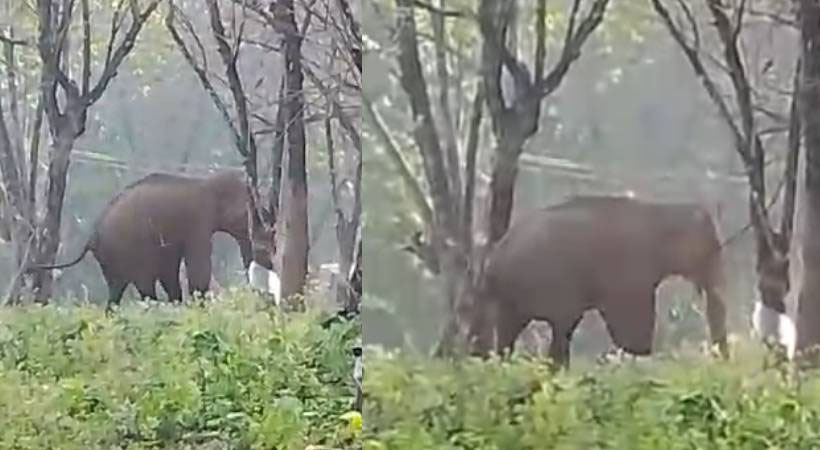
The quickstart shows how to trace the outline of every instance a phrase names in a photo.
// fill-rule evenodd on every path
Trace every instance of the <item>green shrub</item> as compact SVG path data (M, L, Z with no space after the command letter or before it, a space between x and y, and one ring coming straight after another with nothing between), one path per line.
M691 348L676 354L660 354L650 359L593 367L576 364L568 373L550 374L544 361L514 357L508 361L467 359L456 362L433 361L415 356L368 351L366 356L364 449L495 449L671 449L820 449L820 382L812 374L803 374L800 381L775 368L764 370L763 353L753 342L740 342L731 361L716 361Z
M130 304L108 317L101 308L92 306L31 306L0 308L0 449L222 448L241 449L303 449L312 444L330 448L356 448L340 417L352 408L354 397L351 378L352 362L350 350L359 337L360 324L356 321L321 329L318 311L285 314L266 307L248 291L231 291L204 306L142 305Z

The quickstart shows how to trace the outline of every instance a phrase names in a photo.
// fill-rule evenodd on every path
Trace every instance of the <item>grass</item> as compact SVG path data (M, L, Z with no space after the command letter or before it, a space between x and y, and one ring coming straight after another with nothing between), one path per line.
M285 313L272 310L247 291L230 291L204 306L141 305L132 304L109 316L96 306L29 306L0 308L0 449L255 449L356 448L360 446L342 418L352 407L354 396L351 377L352 361L350 350L359 337L360 323L352 322L321 329L319 312Z
M517 356L508 361L467 359L457 362L433 361L423 357L368 350L366 356L364 449L420 449L664 449L820 449L820 382L812 372L795 376L781 365L764 368L770 358L755 341L734 342L733 357L727 362L716 360L692 347L642 360L595 367L588 363L578 363L568 372L552 375L544 362Z

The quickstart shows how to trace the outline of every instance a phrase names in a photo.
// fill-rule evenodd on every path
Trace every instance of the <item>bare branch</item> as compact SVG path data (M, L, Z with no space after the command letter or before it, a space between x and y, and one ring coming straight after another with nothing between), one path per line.
M447 238L455 237L457 217L453 213L453 194L445 168L444 155L440 145L438 132L434 122L424 74L420 63L416 33L416 24L411 0L397 0L399 11L397 15L398 41L398 60L401 71L400 83L408 98L413 120L413 135L421 153L426 180L428 181L435 214L434 218L442 228Z
M168 13L165 20L166 27L171 35L173 40L187 62L198 78L203 88L209 96L231 132L235 144L238 148L242 148L242 139L231 118L228 108L216 91L209 79L205 68L199 66L194 59L174 24L176 13L179 12L176 6L170 4Z
M729 74L732 82L741 116L742 129L745 142L737 148L745 152L750 151L749 157L755 159L759 158L757 146L753 146L750 141L754 133L754 120L750 89L744 66L737 48L737 38L719 0L708 0L707 4L712 15L716 29L724 47L724 58L729 68ZM738 16L739 23L742 23L742 16Z
M748 10L748 15L755 17L762 17L773 22L778 24L787 26L794 29L798 28L797 22L793 19L785 17L785 16L770 12L757 10L750 7Z
M113 46L116 40L116 38L125 16L122 13L123 4L125 0L119 0L113 14L111 22L111 28L107 45L106 54L104 62L104 66L110 65L111 59L113 52Z
M536 29L535 69L534 76L536 80L540 80L543 76L546 56L546 0L538 0L535 13ZM579 2L576 0L576 4Z
M482 120L482 112L484 101L483 84L479 83L473 103L466 148L465 187L462 210L462 219L461 223L463 224L462 235L464 238L467 256L471 254L473 243L473 232L475 193L475 188L480 125Z
M38 98L35 114L34 123L32 127L32 133L29 148L29 172L28 181L29 185L28 194L28 199L29 217L33 219L35 216L38 168L40 143L41 137L41 131L44 113L44 104L42 93Z
M361 136L358 130L353 125L345 114L342 113L342 107L331 93L331 88L324 83L322 81L315 73L312 69L305 65L303 68L304 73L312 84L318 88L321 94L332 102L334 107L332 112L334 116L338 117L340 123L350 139L353 141L354 145L357 149L361 149Z
M26 40L13 38L0 33L0 43L29 47L33 45L32 43Z
M783 202L783 209L781 220L780 233L787 243L791 243L793 229L795 210L795 204L797 185L797 170L801 143L802 123L800 117L799 97L800 87L801 62L798 58L795 69L793 83L793 91L790 108L790 120L788 138L788 156L783 178L786 184Z
M400 149L388 131L386 126L378 113L370 101L365 96L363 99L364 109L374 128L375 133L383 143L385 147L387 155L393 162L404 184L408 189L412 200L419 212L425 225L432 225L433 217L433 212L427 198L418 182L418 178L413 174Z
M736 47L737 45L742 28L744 16L746 9L747 0L740 0L740 5L735 9L734 27L732 31L732 37L731 41Z
M38 8L37 14L38 18L38 49L43 65L41 76L41 88L45 111L48 117L48 122L51 131L54 135L63 116L57 99L57 72L59 72L58 60L55 48L54 35L52 27L53 21L52 15L53 9L51 0L41 0L37 2Z
M603 19L605 11L609 3L609 0L595 0L587 14L572 35L568 35L559 60L554 67L546 77L538 82L538 91L540 91L542 96L548 95L555 91L560 85L573 62L579 58L582 46L600 24ZM570 23L574 23L575 17L570 17ZM574 10L573 16L577 15L577 10Z
M255 188L257 180L256 165L256 143L250 129L250 125L247 100L244 90L236 65L236 59L227 39L221 17L219 6L216 0L207 0L211 29L217 45L217 49L223 63L236 110L236 119L238 123L238 131L241 139L237 151L246 159L246 168Z
M269 200L270 210L274 217L279 217L279 211L281 190L282 170L282 164L284 153L284 146L286 126L286 122L284 102L280 101L283 99L285 91L285 80L283 76L278 93L279 102L275 119L273 142L272 148L271 169L272 179Z
M332 120L328 114L324 122L324 126L326 145L326 149L328 161L328 169L331 192L331 198L337 219L344 219L344 215L339 201L337 177L335 163L335 147L332 132Z
M56 35L56 43L57 59L60 60L61 53L65 50L65 45L72 20L72 16L75 3L76 0L63 0L62 15L58 24Z
M666 27L685 55L696 75L700 80L710 98L716 106L721 117L731 132L737 148L745 141L739 128L735 122L728 106L717 86L703 65L699 55L698 48L694 48L687 44L682 32L675 24L666 8L660 0L652 0L653 6L656 12L661 18ZM747 167L750 163L750 155L747 155L744 150L739 150L744 163ZM695 22L691 20L690 25L696 28L692 31L695 36L699 36Z
M573 0L573 4L568 20L567 28L565 33L565 37L563 45L564 49L568 48L573 37L575 30L575 25L581 1L579 0Z
M463 18L468 16L468 13L452 10L447 10L443 8L436 7L429 3L419 0L414 0L413 3L414 5L431 13L444 17L450 17Z
M348 0L338 0L341 11L347 22L354 43L349 50L356 66L360 74L362 73L362 40L359 23L355 19L352 13Z
M456 133L451 112L451 107L449 95L450 87L450 80L445 49L446 45L446 24L444 16L434 14L431 18L433 26L435 41L435 47L436 68L439 81L439 105L446 147L446 156L445 160L451 191L456 194L461 192L461 183L458 146L456 139ZM460 205L455 207L455 215L459 214ZM445 0L439 0L443 10Z
M13 150L20 175L25 171L24 140L24 134L21 114L20 109L20 95L18 81L18 70L16 52L16 46L9 43L3 43L6 63L7 86L9 93L10 133L13 146ZM9 26L9 35L14 37L14 28Z
M110 60L104 65L100 78L88 94L83 96L85 104L88 105L95 103L100 98L110 82L115 77L118 70L124 60L134 47L138 35L145 23L158 6L161 0L150 0L149 4L143 12L139 13L135 13L129 28L125 35L123 40L113 53ZM136 6L132 6L132 12L135 11ZM135 5L136 1L132 0L132 5Z
M81 0L83 27L83 54L81 95L85 96L88 94L90 86L91 68L91 37L90 14L88 0Z
M678 3L686 18L689 24L693 37L693 48L697 53L701 52L701 42L699 28L695 19L694 15L691 10L686 0L678 0Z

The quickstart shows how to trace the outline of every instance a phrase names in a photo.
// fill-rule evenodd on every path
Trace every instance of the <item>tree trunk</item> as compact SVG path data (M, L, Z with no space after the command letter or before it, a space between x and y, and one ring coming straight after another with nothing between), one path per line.
M290 25L285 34L285 54L286 76L285 99L287 122L287 135L286 139L288 155L289 198L286 225L286 240L282 274L282 298L303 292L306 278L309 247L308 224L308 192L306 171L303 78L301 59L302 38L296 31L293 0L279 0L279 6L285 12L284 17Z
M2 102L0 102L0 170L4 184L3 213L3 233L8 232L8 237L14 246L16 267L23 267L29 258L32 231L30 209L26 202L26 196L23 178L22 168L26 161L20 159L20 151L14 151L15 145L21 145L18 138L16 144L12 144L12 138L6 123ZM13 277L4 302L16 302L20 291L22 278L19 273ZM12 116L17 113L13 111Z
M74 133L70 126L69 130L65 130L57 134L51 154L48 172L49 181L47 189L46 206L46 215L39 231L38 256L36 261L40 264L53 264L59 247L62 211L65 196L70 153L74 143ZM37 270L34 274L34 281L35 301L39 303L47 303L52 294L52 283L53 279L51 271Z
M817 362L818 352L810 347L820 346L820 84L816 81L820 80L820 5L814 0L800 0L799 5L799 21L801 30L802 52L801 96L800 100L804 134L805 155L805 235L802 243L803 275L802 285L798 301L797 327L798 331L797 351L808 351L806 355L813 362Z
M517 176L518 157L520 150L512 152L514 156L510 157L500 149L496 154L497 159L494 165L491 177L490 188L489 243L496 243L508 229L511 219L514 202L514 193Z

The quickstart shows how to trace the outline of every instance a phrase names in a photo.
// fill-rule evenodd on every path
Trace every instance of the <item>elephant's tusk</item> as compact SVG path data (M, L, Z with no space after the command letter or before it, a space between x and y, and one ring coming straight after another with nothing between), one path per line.
M797 334L795 325L790 317L765 306L762 302L756 301L752 317L752 323L755 333L764 341L771 338L775 338L776 342L784 346L789 360L793 359L795 351Z
M249 284L255 289L262 292L273 295L275 305L279 306L281 298L281 282L277 273L266 268L252 261L248 268L248 276Z

